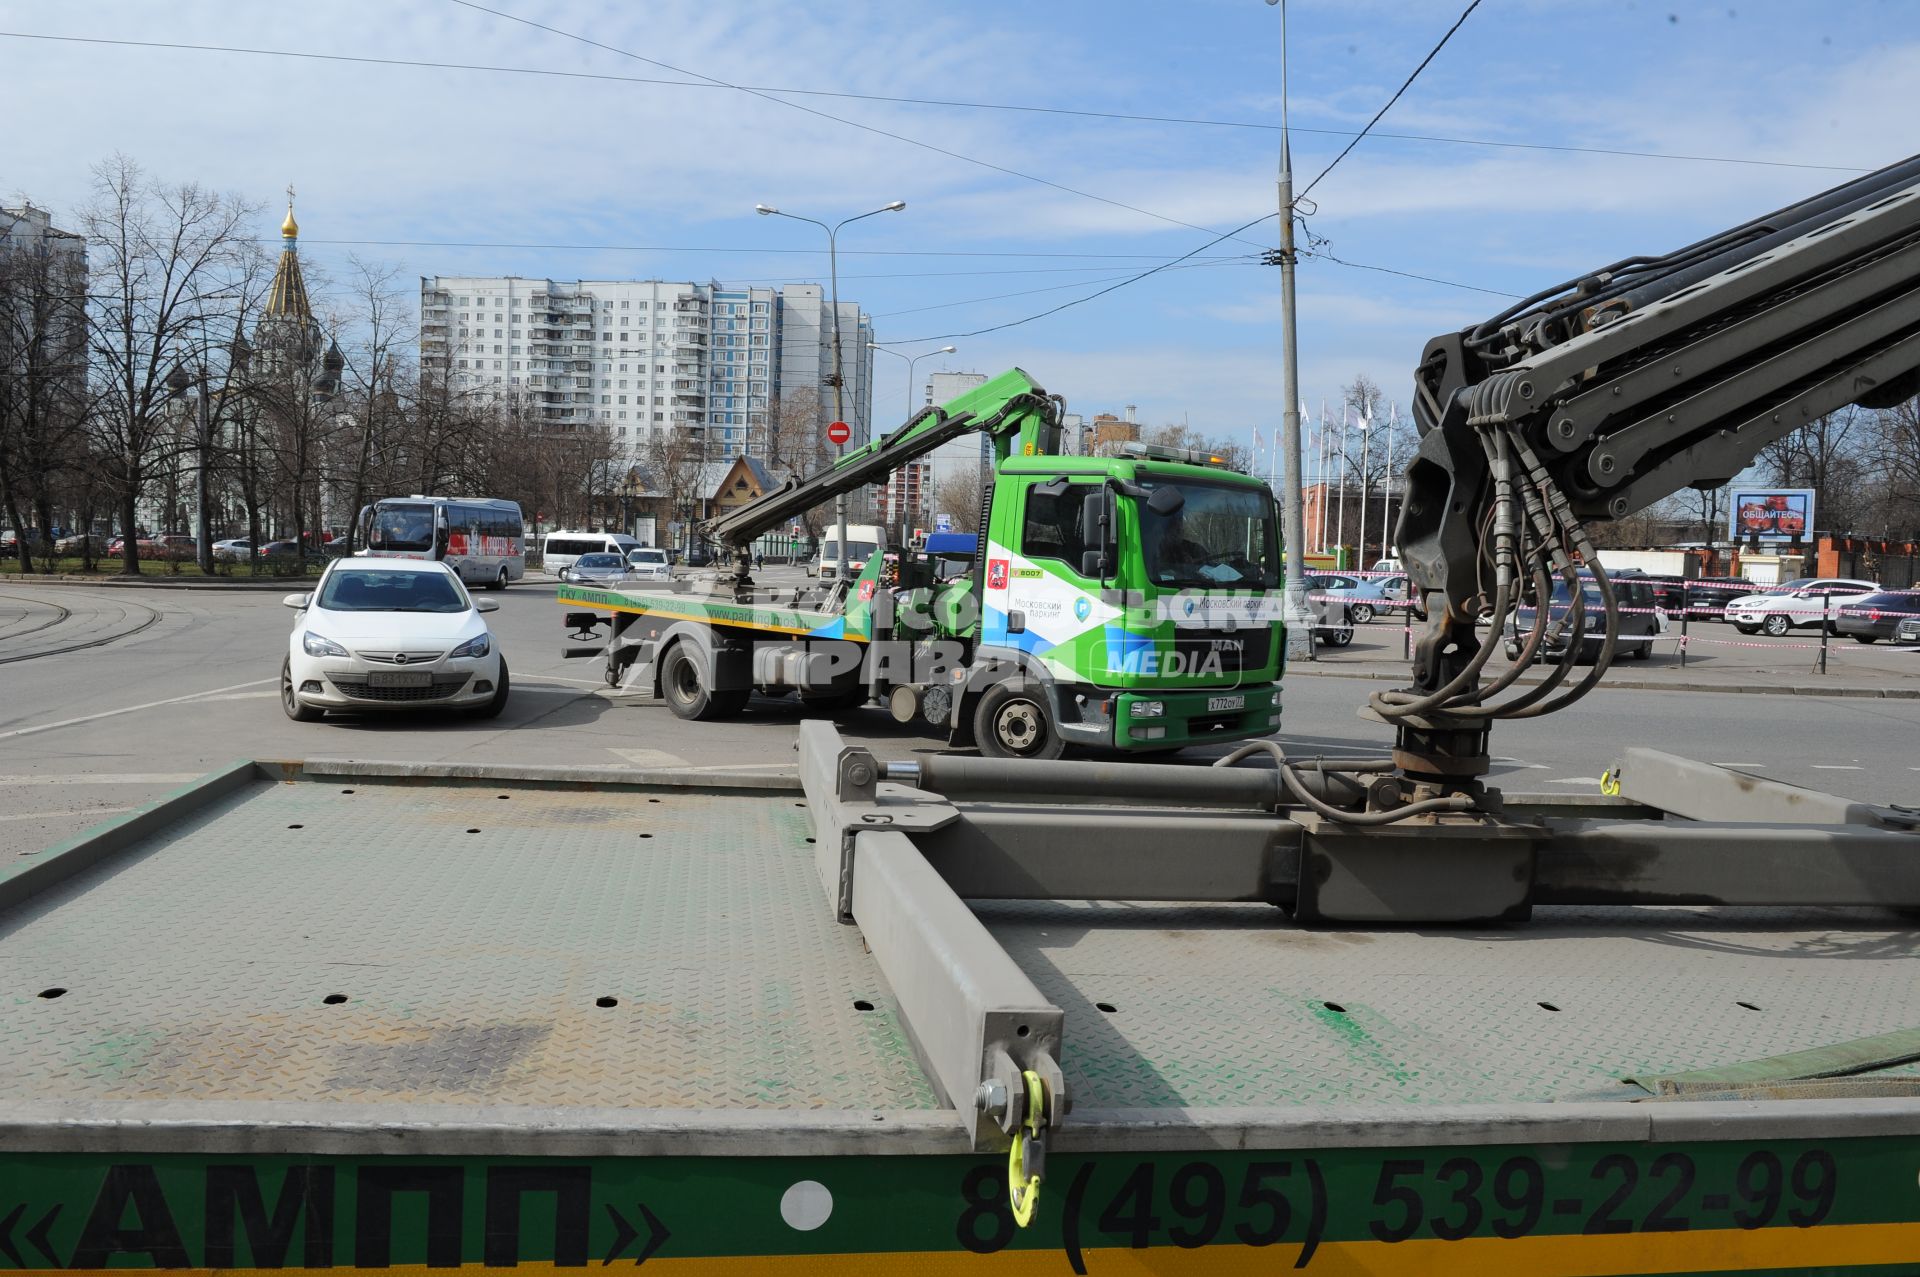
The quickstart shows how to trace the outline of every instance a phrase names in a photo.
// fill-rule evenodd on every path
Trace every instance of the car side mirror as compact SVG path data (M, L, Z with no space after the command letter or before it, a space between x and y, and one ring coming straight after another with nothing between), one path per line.
M499 610L499 601L492 599L482 598L474 601L475 611L482 613L491 613Z
M291 593L283 596L282 601L284 606L298 610L304 610L309 606L312 595L307 593Z

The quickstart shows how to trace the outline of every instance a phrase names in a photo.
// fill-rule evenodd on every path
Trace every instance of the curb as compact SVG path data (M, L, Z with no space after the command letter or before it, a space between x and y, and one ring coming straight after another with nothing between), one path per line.
M1602 681L1595 690L1620 689L1760 695L1874 699L1920 700L1920 689L1847 686L1792 685L1774 686L1732 685L1720 686L1696 684L1681 686L1671 683L1642 680ZM1289 663L1282 678L1303 675L1377 681L1406 682L1408 674L1391 674L1356 670L1316 669L1301 663ZM1521 678L1514 686L1534 686L1544 680L1533 678Z
M46 586L184 590L237 591L269 591L288 592L291 587L318 583L318 577L244 578L227 581L213 581L205 578L141 577L88 577L67 575L49 576L9 573L0 575L0 589L8 586L23 587Z

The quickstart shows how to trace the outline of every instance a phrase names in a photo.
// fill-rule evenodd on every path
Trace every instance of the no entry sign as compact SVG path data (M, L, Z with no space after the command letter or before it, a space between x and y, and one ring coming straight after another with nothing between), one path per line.
M827 429L827 436L834 445L844 445L851 438L851 429L845 421L833 421Z

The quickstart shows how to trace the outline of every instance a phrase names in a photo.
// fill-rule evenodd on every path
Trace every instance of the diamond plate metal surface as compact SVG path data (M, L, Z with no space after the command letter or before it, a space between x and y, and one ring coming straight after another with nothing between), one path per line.
M136 848L0 916L0 1099L281 1099L681 1108L935 1108L938 1102L905 1037L890 993L854 929L834 924L812 867L807 818L795 795L386 784L360 780L255 785L173 826Z
M1469 931L1306 931L1267 906L1173 906L1106 904L979 904L978 914L1038 987L1067 1013L1063 1064L1078 1107L1416 1105L1633 1098L1626 1076L1722 1065L1920 1025L1920 986L1913 965L1920 935L1885 914L1843 909L1710 911L1675 908L1548 909L1513 929Z

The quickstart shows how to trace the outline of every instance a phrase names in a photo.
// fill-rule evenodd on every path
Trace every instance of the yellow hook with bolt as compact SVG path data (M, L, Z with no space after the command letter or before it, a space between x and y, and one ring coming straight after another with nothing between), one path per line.
M1009 1201L1014 1222L1021 1228L1027 1227L1035 1216L1039 1192L1044 1173L1045 1151L1046 1090L1040 1076L1031 1069L1022 1074L1026 1092L1025 1118L1022 1128L1014 1133L1008 1163Z

